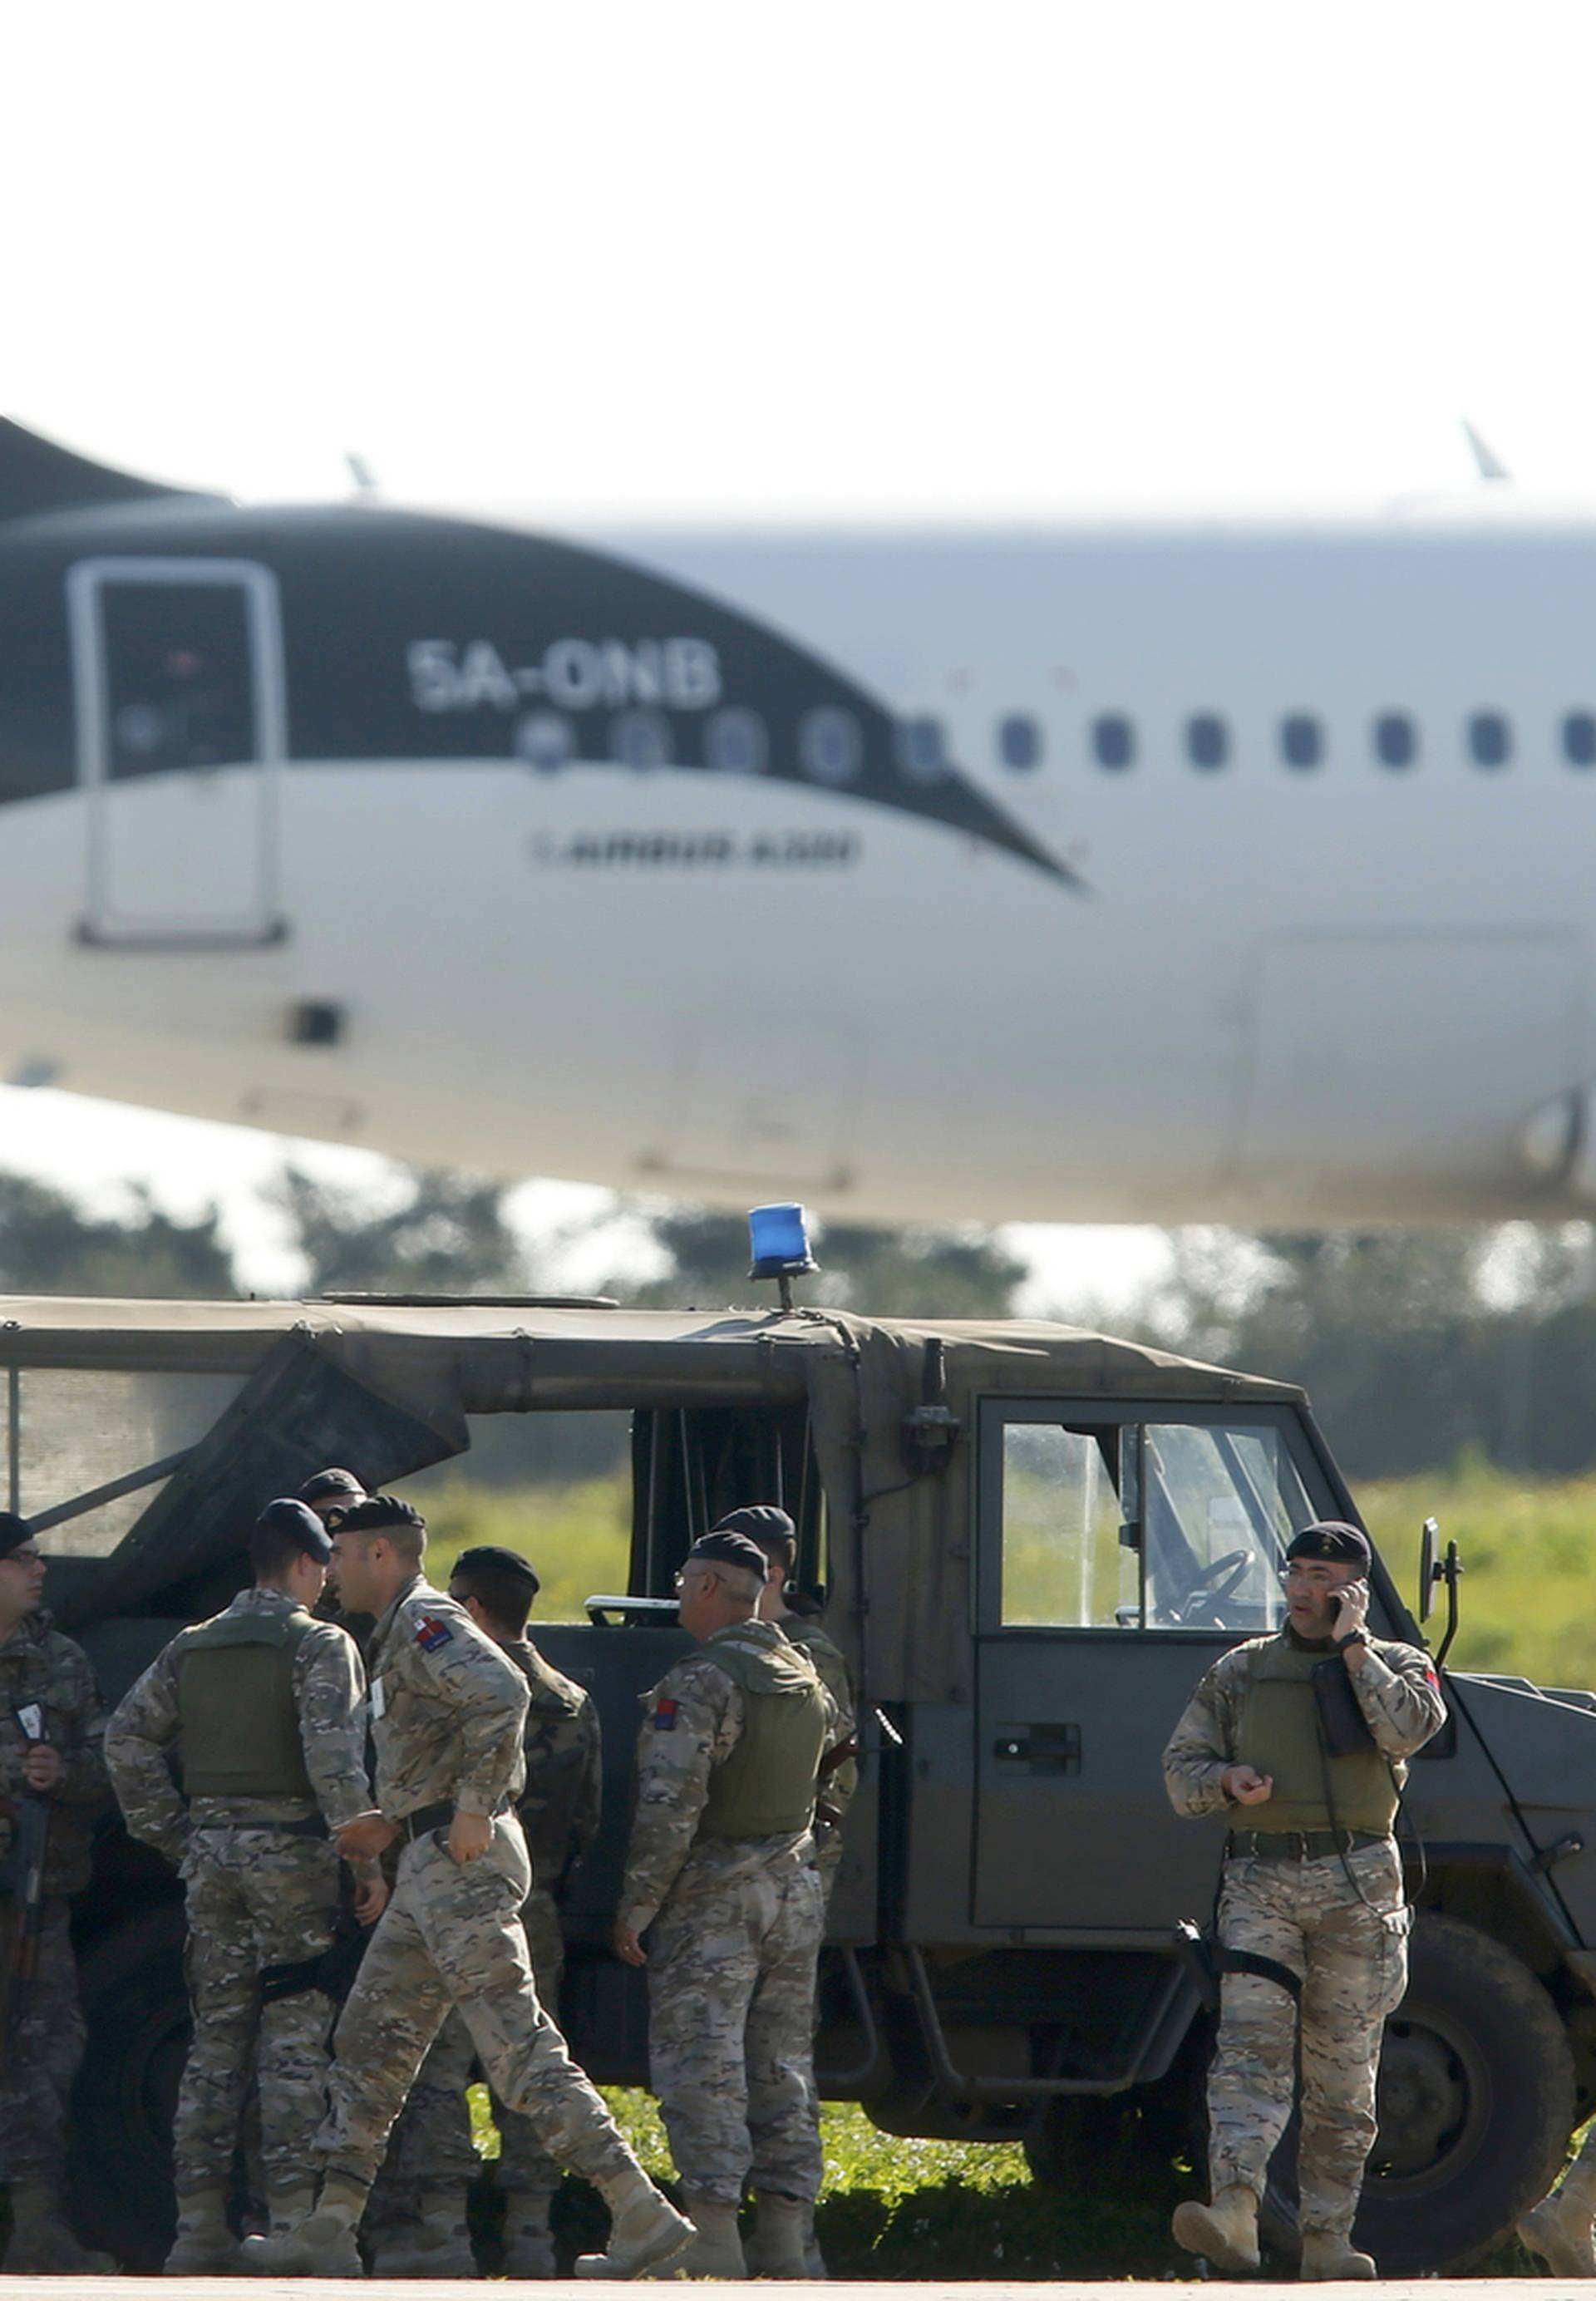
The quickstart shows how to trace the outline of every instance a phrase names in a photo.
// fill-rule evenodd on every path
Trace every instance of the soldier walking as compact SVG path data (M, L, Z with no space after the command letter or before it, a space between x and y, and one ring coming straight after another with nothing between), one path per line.
M8 2183L13 2229L4 2262L8 2275L109 2272L114 2265L108 2256L82 2247L62 2213L68 2113L86 2038L70 1934L70 1898L89 1882L92 1825L111 1801L103 1753L104 1714L88 1658L75 1642L54 1628L42 1605L46 1566L29 1523L13 1512L0 1512L0 1787L10 1804L7 1852L15 1852L21 1800L45 1800L48 1808L35 1969L25 1985L16 1979L25 1913L16 1905L4 1912L4 2038L0 2067L0 2176Z
M105 1754L130 1831L177 1864L185 1881L194 2035L180 2089L173 2134L180 2226L164 2269L171 2275L228 2272L240 2258L226 2219L228 2190L252 2070L258 2081L262 2163L272 2226L289 2227L311 2210L310 2148L323 2116L331 2004L313 1969L331 1945L338 1912L339 1857L329 1834L371 1807L364 1761L364 1671L348 1634L312 1616L325 1581L331 1544L317 1514L296 1499L271 1502L248 1537L255 1583L219 1615L178 1635L129 1692L110 1722ZM262 1974L274 1966L300 1968L301 1986L262 2002ZM369 1918L382 1890L373 1876L356 1906ZM172 1757L181 1760L183 1791L173 1783Z
M597 1836L601 1812L601 1745L597 1711L589 1694L547 1663L527 1634L528 1613L540 1585L531 1564L510 1547L489 1544L469 1548L455 1560L448 1592L528 1681L529 1703L523 1737L526 1782L516 1805L534 1881L521 1911L538 1997L556 2014L564 1957L559 1908L571 1870ZM384 2277L474 2276L466 2217L468 2191L480 2168L464 2099L476 2050L462 2017L453 2011L430 2051L397 2122L366 2214L366 2234L400 2223L375 2247L372 2272ZM498 2183L505 2198L505 2275L516 2280L551 2279L556 2271L549 2213L561 2176L530 2119L493 2097L499 2138ZM397 2208L407 2200L419 2200L419 2221L405 2224Z
M328 2116L317 2142L323 2174L315 2210L291 2232L247 2241L245 2263L256 2274L360 2275L355 2232L398 2110L452 2004L456 2005L500 2099L531 2119L550 2155L597 2186L614 2216L607 2252L578 2260L579 2276L634 2277L674 2257L693 2231L649 2181L538 1999L519 1912L532 1885L523 1835L511 1802L523 1786L522 1728L529 1703L528 1681L455 1601L422 1579L425 1524L411 1504L377 1495L346 1510L333 1536L335 1566L346 1607L378 1617L369 1653L372 1719L377 1755L377 1809L342 1828L339 1845L347 1857L368 1859L400 1844L397 1881L336 2029Z
M1208 2079L1210 2205L1182 2204L1173 2218L1176 2242L1229 2274L1258 2266L1258 2215L1267 2165L1292 2110L1300 1996L1301 2129L1298 2174L1304 2279L1372 2279L1376 2264L1350 2242L1364 2169L1375 2133L1374 2102L1383 2022L1405 1994L1409 1922L1393 1828L1408 1759L1438 1730L1446 1715L1438 1677L1424 1652L1367 1634L1369 1545L1358 1527L1326 1520L1297 1534L1286 1551L1287 1623L1279 1634L1233 1648L1207 1670L1169 1742L1164 1756L1166 1785L1177 1813L1193 1818L1224 1811L1231 1818L1217 1922L1221 1949L1276 1970L1224 1970L1220 2029Z
M745 2180L756 2194L756 2240L767 2274L798 2278L823 2168L812 2063L815 1970L825 1908L810 1835L818 1764L831 1733L831 1706L812 1663L774 1624L756 1619L767 1562L759 1546L737 1529L716 1529L692 1544L679 1578L681 1622L698 1644L646 1697L639 1753L639 1794L614 1942L618 1956L649 1971L650 2071L698 2237L682 2266L689 2275L741 2278L747 2272L737 2222Z

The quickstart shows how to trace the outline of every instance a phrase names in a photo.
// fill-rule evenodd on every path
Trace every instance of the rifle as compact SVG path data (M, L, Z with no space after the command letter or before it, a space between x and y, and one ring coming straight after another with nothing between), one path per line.
M50 1801L30 1791L17 1801L0 1799L0 1816L12 1825L12 1844L0 1869L0 1895L8 1905L6 1953L4 1962L4 2009L0 2022L0 2068L10 2054L27 2009L29 1990L37 1975L44 1918L43 1878L51 1818Z

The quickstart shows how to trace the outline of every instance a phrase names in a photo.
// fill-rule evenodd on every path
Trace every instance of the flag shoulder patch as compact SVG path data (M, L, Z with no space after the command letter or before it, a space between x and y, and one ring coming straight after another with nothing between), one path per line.
M452 1641L453 1633L447 1623L432 1615L423 1614L418 1618L415 1627L415 1642L424 1652L432 1652Z

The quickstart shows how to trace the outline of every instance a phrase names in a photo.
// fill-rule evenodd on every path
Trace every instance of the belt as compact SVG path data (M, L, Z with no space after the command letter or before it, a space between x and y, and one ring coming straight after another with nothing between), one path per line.
M1226 1841L1226 1855L1273 1860L1320 1858L1391 1844L1391 1835L1363 1830L1325 1830L1302 1832L1251 1830L1232 1831Z
M400 1818L398 1826L412 1842L435 1830L451 1825L456 1810L453 1799L443 1799L425 1806ZM510 1801L506 1798L500 1800L489 1818L494 1820L510 1812Z
M209 1819L195 1823L196 1828L204 1830L250 1830L304 1837L326 1839L329 1835L328 1826L324 1818L319 1814L293 1820L269 1819Z

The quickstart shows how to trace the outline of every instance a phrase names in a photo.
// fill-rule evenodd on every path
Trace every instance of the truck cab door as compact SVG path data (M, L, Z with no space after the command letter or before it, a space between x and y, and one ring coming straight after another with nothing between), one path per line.
M1163 1747L1205 1669L1231 1644L1279 1627L1283 1549L1292 1532L1330 1508L1311 1460L1295 1459L1291 1410L1249 1407L1245 1418L1162 1405L1149 1410L1083 1402L985 1401L979 1418L975 1845L971 1915L977 1928L1160 1930L1211 1907L1220 1855L1219 1827L1178 1820L1168 1802L1160 1770Z

